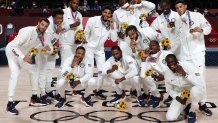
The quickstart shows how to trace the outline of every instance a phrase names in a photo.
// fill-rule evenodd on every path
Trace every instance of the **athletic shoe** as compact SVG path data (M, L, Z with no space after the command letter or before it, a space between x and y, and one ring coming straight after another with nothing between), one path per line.
M189 112L188 117L188 123L196 123L196 113L194 112Z
M131 97L136 98L137 96L137 91L135 90L130 89L130 95Z
M200 105L199 103L199 110L208 116L212 116L212 111L205 105L207 104Z
M47 105L42 103L41 102L41 101L39 97L31 97L29 106L38 106Z
M20 114L19 113L19 111L15 108L15 104L12 102L8 102L6 111L11 114L16 115Z
M145 101L143 96L139 96L137 100L137 101L139 105L139 106L144 107L145 105Z
M60 108L64 107L64 104L66 100L65 99L61 97L58 102L55 106L56 107Z
M93 107L93 102L92 104L91 96L87 96L86 99L83 95L81 98L81 102L87 106L89 107Z
M104 95L102 90L96 91L98 90L94 90L93 92L96 98L103 100L106 100L107 96Z

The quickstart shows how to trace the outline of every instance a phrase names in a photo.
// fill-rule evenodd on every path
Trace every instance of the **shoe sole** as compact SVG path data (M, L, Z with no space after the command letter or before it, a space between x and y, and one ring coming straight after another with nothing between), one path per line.
M32 104L34 103L30 103L29 106L38 107L42 106L46 106L47 104L36 103Z
M108 98L101 98L100 96L96 96L96 94L94 97L101 100L106 100Z
M13 115L18 115L20 113L13 113L9 111L6 110L7 113Z
M212 116L212 114L209 114L203 111L199 110L201 113L207 116Z
M65 102L61 107L56 106L57 104L54 106L58 108L63 108L65 106Z

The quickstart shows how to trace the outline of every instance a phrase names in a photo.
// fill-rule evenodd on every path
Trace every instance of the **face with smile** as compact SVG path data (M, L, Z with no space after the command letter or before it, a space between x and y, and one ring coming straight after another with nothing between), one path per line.
M40 33L44 33L48 27L49 25L46 21L42 20L41 22L38 22L37 29Z
M164 15L166 15L170 13L170 5L166 2L164 2L160 4L161 11L162 11Z
M111 10L107 9L106 9L102 11L102 18L105 22L106 21L110 18L112 17L112 13Z
M178 60L176 58L172 57L167 57L166 60L167 65L169 69L173 71L175 74L176 72L176 70L179 66Z

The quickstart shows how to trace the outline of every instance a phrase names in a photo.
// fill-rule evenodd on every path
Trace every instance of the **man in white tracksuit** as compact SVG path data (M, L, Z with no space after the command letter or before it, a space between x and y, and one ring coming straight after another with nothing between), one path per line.
M59 93L61 97L56 105L56 107L60 108L64 106L65 100L66 102L65 90L68 84L70 84L71 87L74 88L79 84L81 84L82 87L85 88L85 92L83 96L82 94L81 101L87 106L93 106L93 102L92 104L90 93L91 94L97 83L97 79L93 78L93 67L94 69L93 61L91 61L85 56L86 52L84 47L79 47L76 49L76 53L68 58L67 59L63 65L63 66L61 69L61 75L57 82L57 89L58 95ZM68 79L67 80L67 76L70 74L73 74L73 77Z
M175 55L171 54L170 54L166 56L166 61L168 68L164 70L164 75L166 86L167 92L170 94L173 99L173 100L167 112L166 117L167 121L172 121L177 120L178 117L188 103L192 104L189 110L189 112L186 108L188 115L188 123L195 123L197 122L196 117L196 111L198 108L198 104L201 99L202 99L204 94L206 90L205 86L203 86L203 82L201 78L202 75L198 71L197 67L189 62L183 61L185 62L178 62L178 61Z
M161 0L159 4L161 8L162 14L159 16L152 22L151 27L155 30L159 30L164 37L169 39L171 42L170 47L172 47L168 50L171 50L173 53L177 51L178 44L180 43L179 30L179 29L181 25L181 20L178 13L170 9L170 4L169 0Z
M39 82L44 83L43 85L45 86L41 87L41 88L45 91L41 93L43 100L44 101L48 103L49 101L47 98L48 96L54 98L53 92L51 90L52 74L52 70L54 70L55 69L56 59L59 58L58 54L59 44L63 37L63 33L70 29L71 28L64 23L63 22L63 17L64 13L63 10L59 9L53 11L52 16L48 18L50 24L46 31L47 34L49 35L51 43L56 50L52 52L54 53L44 55L44 57L45 61L40 68L39 77Z
M192 62L198 69L201 75L202 76L200 76L203 82L203 85L206 89L206 85L205 72L206 71L205 64L205 50L206 50L205 46L204 35L206 35L210 34L211 30L211 26L208 21L207 21L203 15L197 12L192 12L188 10L187 9L187 4L182 0L178 0L175 5L176 9L176 10L179 14L183 22L182 25L181 32L182 32L180 36L182 40L179 52L180 53L176 54L179 60L181 61L185 61ZM211 116L212 112L208 109L205 103L206 101L206 93L205 91L204 97L200 102L200 109L207 115Z
M135 24L136 20L135 15L130 13L130 11L128 9L130 5L129 4L127 1L128 0L119 0L119 3L121 7L115 11L114 10L113 17L115 24L116 22L118 37L118 44L120 47L122 51L126 51L122 53L128 55L132 55L132 53L128 43L126 42L125 29L122 28L122 24L127 23L125 24L132 25L137 25Z
M49 40L47 35L45 32L48 26L49 26L49 22L47 19L43 19L39 21L37 26L33 26L27 27L20 29L20 30L17 37L6 46L6 54L10 71L10 77L8 91L8 98L7 111L12 114L18 114L18 110L14 107L17 105L13 102L13 98L15 91L21 67L25 69L30 73L32 89L32 95L31 99L30 104L41 103L37 95L38 90L39 86L38 79L38 66L40 63L39 58L38 60L37 53L35 57L30 56L30 49L35 48L38 50L38 54L41 54L42 49L47 51L51 50L49 46L46 41L48 41Z
M75 51L75 50L77 46L75 43L75 31L79 29L83 29L82 22L82 16L80 12L78 11L77 11L79 4L79 0L70 0L69 5L69 7L63 10L64 12L64 18L63 23L64 23L71 28L71 30L67 30L64 34L63 36L63 40L61 40L61 65L63 64L66 59L67 58L76 52Z
M118 37L119 35L118 41L119 45L122 50L124 54L131 55L132 55L132 53L129 45L127 41L126 43L125 31L126 30L122 28L122 24L127 23L129 25L134 25L138 27L140 27L139 24L139 16L141 13L143 11L148 13L155 8L155 5L153 3L146 1L142 1L139 3L134 5L130 5L127 1L128 0L119 0L119 4L122 6L114 12L113 17L115 22L118 29ZM135 12L131 13L130 10L131 7L133 7Z
M159 106L160 98L160 94L158 88L157 90L156 82L160 83L161 82L164 80L163 76L161 76L163 73L164 69L166 69L167 65L166 67L165 57L169 54L171 54L171 52L163 50L160 50L160 47L158 42L156 41L151 41L149 45L149 50L147 51L151 53L146 55L149 55L146 57L143 56L141 64L141 71L140 76L145 79L144 80L143 82L144 82L147 88L151 94L151 99L148 103L148 105L152 105L154 109L155 108ZM150 75L147 73L149 69L152 69L153 71ZM144 92L147 94L148 96L148 92Z
M138 72L140 72L141 59L138 56L139 52L143 50L145 50L149 48L149 45L150 41L155 40L160 42L163 38L161 34L160 34L150 27L149 26L142 28L137 28L136 26L132 25L131 25L127 28L126 32L127 40L126 40L130 45L130 46L132 53L133 58L135 59L137 64ZM144 90L145 91L147 91L146 86L145 87L144 82L142 82Z
M101 99L106 99L106 96L102 94L101 87L102 89L103 80L102 71L103 65L104 67L105 59L104 44L106 40L110 37L112 41L116 41L117 39L117 34L115 24L113 21L112 16L112 10L110 6L105 6L102 11L102 15L100 16L91 17L87 22L85 30L85 35L87 43L86 52L87 57L94 62L93 58L94 59L95 58L98 70L98 81L97 90L95 90L95 96L96 96Z
M114 88L115 88L116 92L115 98L110 101L111 102L115 102L125 97L125 93L119 86L121 83L126 85L127 84L134 86L137 91L138 100L137 100L139 105L142 106L146 105L145 104L144 100L141 95L140 78L138 74L137 68L135 62L135 61L132 57L127 55L123 55L121 50L119 46L115 46L111 48L112 55L113 56L109 58L104 66L103 74L106 75L106 81L110 82Z

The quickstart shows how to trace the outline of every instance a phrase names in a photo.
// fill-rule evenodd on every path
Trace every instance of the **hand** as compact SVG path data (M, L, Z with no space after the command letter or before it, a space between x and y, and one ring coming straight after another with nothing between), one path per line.
M185 105L187 100L187 98L182 99L182 98L178 96L177 95L176 100L179 102L183 105Z
M75 82L74 80L73 86L71 86L73 89L81 83L80 80L76 80Z
M118 69L118 66L117 65L113 65L111 70L114 72L114 71Z
M71 67L73 67L77 66L80 61L80 59L76 57L75 56L72 62Z
M126 35L121 32L119 32L117 33L119 38L124 39L125 36Z
M30 64L32 64L32 58L29 56L25 56L23 59L24 61Z
M46 45L43 49L43 50L50 51L51 51L51 49L49 45Z
M118 84L124 80L125 80L125 77L123 77L119 79L115 79L115 84Z
M199 27L195 27L193 30L193 32L198 32L202 33L203 31L204 30Z
M80 19L77 19L74 23L70 25L70 28L76 27L80 25L81 21L80 23Z
M146 59L149 55L150 53L150 50L146 50L142 52L142 58L141 58L144 63Z
M114 29L114 22L113 18L108 18L109 25L111 29Z
M136 51L135 49L136 45L136 41L134 40L133 39L130 43L130 48L131 48L133 53L137 52Z
M59 34L62 30L62 24L58 25L57 26L56 33Z
M163 81L164 79L164 77L161 73L157 72L157 74L153 75L152 74L152 78L156 79L156 81Z

